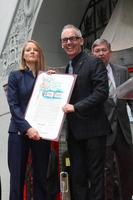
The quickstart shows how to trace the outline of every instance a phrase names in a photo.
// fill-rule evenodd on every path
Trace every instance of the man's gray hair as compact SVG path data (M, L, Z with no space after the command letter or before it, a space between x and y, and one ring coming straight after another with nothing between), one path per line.
M97 39L93 42L92 46L92 50L97 46L103 43L105 43L108 49L111 51L111 45L106 39L100 38L98 39Z
M71 24L68 24L64 26L61 33L61 37L62 39L63 32L67 29L73 29L78 37L82 37L82 33L81 33L80 29L79 29L75 26Z

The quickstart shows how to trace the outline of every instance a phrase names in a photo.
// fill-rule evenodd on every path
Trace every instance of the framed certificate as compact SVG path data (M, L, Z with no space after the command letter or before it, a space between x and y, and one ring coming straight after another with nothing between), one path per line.
M121 99L133 100L133 77L132 77L125 82L119 86L118 86L116 90L117 94L117 96L120 100Z
M49 75L48 74L43 72L38 75L32 95L28 105L26 113L25 118L31 125L33 127L38 130L40 136L44 139L58 141L62 127L64 121L65 115L62 109L62 108L65 104L69 102L76 78L76 75L59 74L55 74Z

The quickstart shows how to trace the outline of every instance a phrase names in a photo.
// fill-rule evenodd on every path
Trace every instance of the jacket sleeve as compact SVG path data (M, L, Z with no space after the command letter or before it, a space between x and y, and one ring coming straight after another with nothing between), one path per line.
M11 121L14 121L16 126L17 126L17 128L20 132L21 134L25 134L27 131L31 126L25 119L24 116L24 114L21 107L19 97L19 90L18 83L19 79L17 77L15 72L11 72L8 80L8 85L7 98L11 114L12 118Z
M74 104L75 111L80 112L78 113L83 113L87 110L89 109L93 109L97 107L98 106L103 105L105 101L108 97L109 90L108 83L107 71L105 66L101 60L97 59L96 60L92 62L94 63L90 63L91 66L91 70L90 75L91 73L90 79L92 91L87 97ZM88 67L89 69L89 64Z

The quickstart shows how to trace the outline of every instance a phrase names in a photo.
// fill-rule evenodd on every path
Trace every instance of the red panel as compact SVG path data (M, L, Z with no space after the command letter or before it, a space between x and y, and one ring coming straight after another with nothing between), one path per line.
M59 142L51 142L51 149L54 149L56 151L58 158L58 174L60 177L60 166L59 153ZM60 193L58 193L56 199L57 200L61 200L61 196Z
M128 67L128 72L131 73L133 73L133 67L129 68Z

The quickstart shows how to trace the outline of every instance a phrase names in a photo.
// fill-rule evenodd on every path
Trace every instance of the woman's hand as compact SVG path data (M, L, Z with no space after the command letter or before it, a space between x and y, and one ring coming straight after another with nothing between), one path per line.
M39 135L38 131L32 127L28 129L26 135L30 138L28 139L36 140L40 140L41 138Z
M46 72L46 73L50 75L53 74L57 73L55 72L57 71L51 69Z

